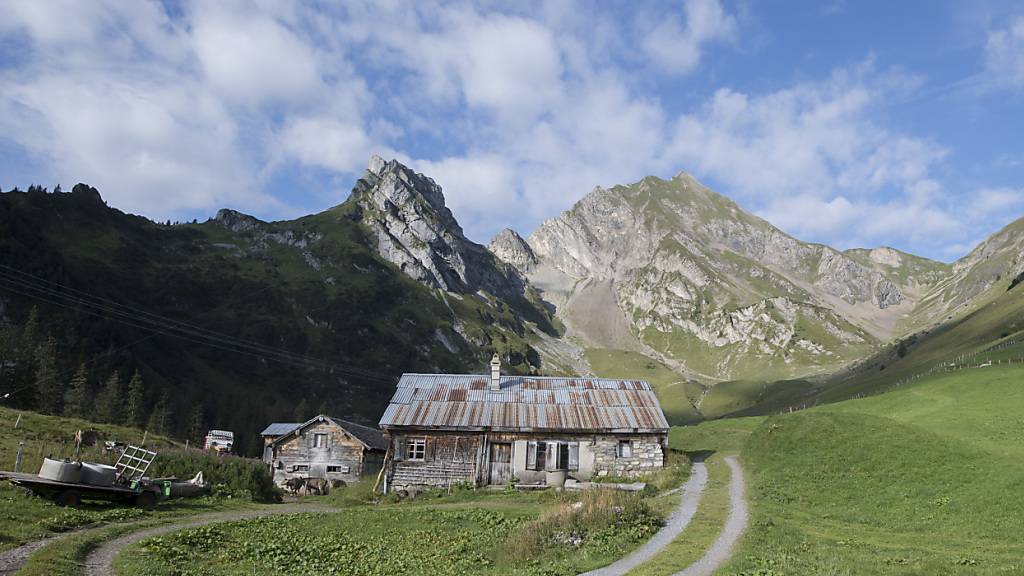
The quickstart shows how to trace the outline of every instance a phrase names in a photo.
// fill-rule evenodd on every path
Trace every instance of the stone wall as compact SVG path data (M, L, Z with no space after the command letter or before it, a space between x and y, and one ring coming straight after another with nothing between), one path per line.
M604 436L598 437L592 449L594 453L594 469L596 477L616 476L633 477L652 472L664 466L664 451L663 446L667 444L667 439L663 436L637 436ZM619 457L619 441L628 441L630 445L630 457Z

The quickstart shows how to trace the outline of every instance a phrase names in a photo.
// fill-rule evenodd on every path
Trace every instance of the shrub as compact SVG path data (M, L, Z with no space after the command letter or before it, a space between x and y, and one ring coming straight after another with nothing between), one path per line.
M234 456L219 455L193 450L174 449L161 451L154 461L149 473L150 477L176 477L180 479L190 479L198 472L202 471L206 481L214 485L216 494L232 498L245 497L260 502L275 502L281 499L280 491L273 482L269 469L262 461Z

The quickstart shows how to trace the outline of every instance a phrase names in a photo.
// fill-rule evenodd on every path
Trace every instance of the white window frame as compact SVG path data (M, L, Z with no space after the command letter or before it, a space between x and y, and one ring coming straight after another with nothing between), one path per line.
M406 442L406 460L413 461L424 461L426 454L426 438L409 438Z
M309 472L309 464L294 464L290 467L292 472Z
M328 444L328 434L324 433L315 433L313 439L313 448L326 448Z
M633 444L631 440L619 440L617 447L617 458L632 458L632 452Z

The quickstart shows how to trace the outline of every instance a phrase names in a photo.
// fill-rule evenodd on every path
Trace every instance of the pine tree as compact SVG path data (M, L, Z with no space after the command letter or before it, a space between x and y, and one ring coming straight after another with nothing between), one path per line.
M78 369L70 382L65 403L63 410L63 414L68 417L87 418L91 412L92 397L90 389L88 372L84 363Z
M145 416L143 380L140 373L136 369L128 385L127 394L124 411L124 418L125 424L141 429L146 421Z
M37 362L36 361L36 353L41 341L37 307L33 306L17 340L16 349L14 356L15 367L12 376L12 388L21 391L12 399L17 406L29 408L37 405L34 392Z
M61 376L58 372L56 353L57 343L53 337L46 337L36 349L35 358L36 369L33 384L34 384L36 405L41 412L49 414L59 414L63 398L65 386Z
M94 413L97 420L108 423L119 424L124 423L123 419L124 415L124 400L122 396L120 377L119 373L115 371L108 379L102 389L97 396Z
M202 443L205 437L204 418L203 409L200 404L194 404L188 420L187 437L196 447L202 447Z
M305 398L303 398L293 411L293 420L296 422L304 422L312 417L309 413L311 409Z
M146 428L151 433L161 435L169 435L171 432L171 413L169 396L165 390L151 412Z

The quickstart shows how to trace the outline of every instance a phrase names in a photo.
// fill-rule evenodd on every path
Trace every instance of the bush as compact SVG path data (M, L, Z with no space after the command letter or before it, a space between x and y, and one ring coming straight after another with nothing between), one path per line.
M234 456L219 455L188 449L174 449L161 451L154 461L149 473L150 477L176 477L180 479L189 479L202 470L205 481L214 485L215 494L231 498L244 497L259 502L275 502L281 499L280 491L273 482L269 469L262 461Z

